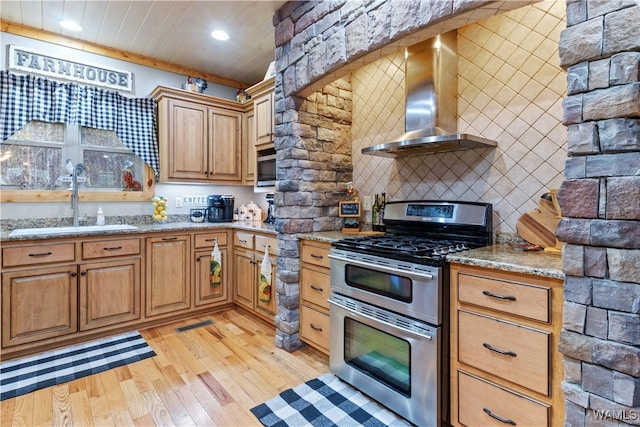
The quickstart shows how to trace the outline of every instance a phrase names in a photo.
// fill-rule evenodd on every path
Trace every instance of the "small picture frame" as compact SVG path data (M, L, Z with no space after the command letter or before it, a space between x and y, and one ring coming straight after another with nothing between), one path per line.
M339 203L339 217L352 218L359 218L361 215L361 203L358 201L344 201Z

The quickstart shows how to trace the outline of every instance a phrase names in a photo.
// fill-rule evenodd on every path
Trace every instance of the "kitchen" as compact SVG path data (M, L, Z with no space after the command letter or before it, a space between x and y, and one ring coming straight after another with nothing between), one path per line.
M338 228L335 227L336 223L335 214L333 215L327 215L326 218L322 218L316 221L317 227L314 225L310 225L314 222L311 219L307 220L302 220L296 221L294 220L288 221L284 224L287 230L282 230L286 233L308 232L325 229L331 229L331 227ZM356 161L358 150L353 150L354 155L354 175L353 177L356 187L361 194L370 194L376 192L380 192L381 190L390 188L393 190L394 186L399 189L401 184L392 182L390 186L384 185L379 188L372 188L370 191L366 189L360 189L365 186L364 182L376 182L371 179L361 179L361 183L358 182L357 170L358 165ZM523 203L534 203L530 200L533 200L539 196L539 187L534 187L528 197L516 197L514 205L520 205ZM408 187L414 184L406 184L409 183L416 182L415 186L419 187L421 180L416 179L410 175L409 175L406 180L407 183L402 183L405 192L400 195L404 196L412 196L411 192L412 188ZM423 170L424 164L414 159L406 161L408 167L412 170L419 171ZM398 162L398 165L392 163L391 167L390 165L391 170L397 169L399 175L400 174L406 173L407 167L400 167L401 162ZM294 285L289 286L287 281L283 288L286 290L290 289L291 293L289 296L297 298L296 291ZM446 189L442 189L442 184L435 183L436 191L435 195L439 197L446 192ZM334 154L334 155L326 157L334 159L336 163L343 164L347 163L343 158L338 155ZM330 192L324 191L320 194L318 194L319 200L326 200L332 196ZM611 251L612 256L622 256L618 253L621 252L623 256L629 253L634 253L633 251L619 251L615 249ZM572 302L567 305L571 308L575 308L576 315L580 314L579 313L579 306L582 304L575 304L575 301L570 301ZM340 149L344 149L343 145L344 141L339 139L335 141L336 152ZM452 155L442 154L444 155L437 155L446 158L443 162L445 166L449 164L453 160L450 156ZM496 195L507 193L509 192L509 188L505 189L500 187L495 190ZM316 218L320 216L311 208L304 208L309 210L311 214L308 218ZM463 191L458 191L460 192L454 194L456 199L462 196L467 187L463 187ZM306 202L306 198L300 197L294 199L294 203ZM288 342L289 337L286 333L281 335L280 335L285 343L285 346ZM582 2L576 2L570 4L569 8L577 8ZM424 192L427 190L418 190L422 192L416 195L421 198L428 193ZM574 246L571 246L570 250L575 252L571 252L578 256L577 252L578 248ZM282 324L284 332L285 331L291 330L286 323ZM514 224L516 216L517 215L512 213L510 223ZM326 205L331 205L335 206L335 200L328 200ZM512 212L510 211L516 207L513 207L509 209L501 208L500 211L505 212ZM498 186L504 185L503 181L493 178L491 178L496 180ZM570 405L574 412L580 412L577 408L578 402L575 407ZM572 271L577 271L577 267L573 264L571 265ZM634 282L623 278L621 279L617 279L623 282ZM295 323L295 314L291 314L292 323ZM495 200L489 200L497 204L499 203L501 198ZM473 164L479 160L475 159L470 159L472 160L468 163ZM363 64L355 64L356 68L361 68ZM315 176L319 175L317 172L313 173L310 172L310 175ZM595 254L594 250L588 254L593 257ZM558 113L553 115L556 117L560 117L562 113ZM426 160L427 164L433 162L434 160ZM505 225L507 231L513 230L513 228L509 229L507 225ZM402 129L394 129L398 132L393 133L400 133ZM368 143L363 143L362 146L366 146L371 145ZM395 191L390 191L388 192L395 196ZM281 209L283 214L287 211L285 209ZM283 192L287 191L287 188L282 188ZM300 218L293 215L292 215L291 218ZM572 331L577 328L572 325ZM576 382L571 380L570 384L574 384ZM569 390L574 391L573 385ZM512 162L508 158L505 162ZM595 310L589 310L595 312L599 312L601 311ZM574 367L576 358L571 360L574 360L574 365L570 365ZM583 218L583 216L577 215L578 218ZM285 242L286 244L288 239L285 236ZM459 111L464 111L463 109L459 107ZM525 164L523 166L518 163L518 165L523 167L527 165ZM341 127L337 127L338 130L342 129ZM526 160L523 160L523 163L527 163ZM453 186L456 190L459 187ZM354 104L354 114L356 113ZM398 122L402 123L402 120L398 120ZM371 160L371 162L375 162L377 160ZM471 179L468 177L464 177L462 178ZM285 78L287 77L287 73L285 73ZM561 170L561 167L555 170ZM623 277L629 277L628 275L626 276L620 276ZM522 160L521 156L518 160ZM373 170L377 170L374 166ZM582 276L576 274L574 276ZM338 137L341 136L338 132ZM562 161L566 160L563 157ZM440 171L440 168L435 170ZM595 276L598 277L605 277L603 276ZM576 403L572 399L571 403L572 402ZM557 124L557 119L555 120L556 124ZM404 178L406 176L400 175ZM457 155L455 159L457 161ZM335 197L339 197L337 194ZM279 210L281 207L279 204ZM453 177L451 180L454 181ZM431 157L426 157L428 159ZM583 259L579 257L578 259ZM279 263L281 262L279 258ZM478 197L473 198L477 199ZM524 168L526 171L526 167ZM547 179L545 176L545 180ZM347 180L343 180L346 182ZM353 126L352 131L353 133Z

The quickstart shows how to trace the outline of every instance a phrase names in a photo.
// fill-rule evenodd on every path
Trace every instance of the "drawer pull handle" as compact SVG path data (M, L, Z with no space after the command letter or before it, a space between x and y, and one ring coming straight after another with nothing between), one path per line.
M28 256L33 257L41 257L48 256L52 255L52 252L47 252L45 253L32 253L28 254Z
M175 237L163 237L162 240L165 241L171 241L176 240L179 238Z
M498 299L513 301L516 301L516 297L514 296L506 296L492 293L492 292L485 290L482 293L487 296Z
M493 414L491 410L487 408L483 408L483 411L488 415L493 418L505 424L514 425L516 425L516 422L510 419L506 419L494 414Z
M249 263L254 265L258 263L254 260L249 260Z
M318 327L311 323L310 326L313 329L317 331L321 332L324 330L320 327Z
M322 287L318 287L314 285L310 285L310 288L316 291L323 291L323 288Z
M114 247L104 247L103 250L108 251L113 251L122 249L122 246L116 246Z
M491 345L487 343L483 343L483 346L488 349L492 351L500 354L515 357L518 355L515 352L511 351L502 350Z
M238 240L243 244L246 244L247 242L247 240L241 239Z
M309 255L312 257L318 259L323 259L324 257L325 256L314 254L313 253Z
M209 239L205 239L206 243L207 242L217 241L217 238L213 238Z

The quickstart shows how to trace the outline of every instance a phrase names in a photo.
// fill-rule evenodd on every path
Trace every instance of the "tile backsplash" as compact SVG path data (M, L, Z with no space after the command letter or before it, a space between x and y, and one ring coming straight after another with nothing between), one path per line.
M496 140L499 145L494 149L470 150L393 159L360 154L362 148L386 142L404 132L405 91L404 86L404 53L400 52L387 56L354 72L352 76L353 100L352 144L353 148L354 184L361 196L387 191L387 200L427 199L483 201L494 203L494 232L515 233L517 219L524 213L536 207L540 196L549 189L558 188L563 180L564 163L567 157L566 129L562 124L562 99L566 92L566 72L559 67L558 46L560 31L566 27L564 2L544 1L462 27L458 31L458 131Z

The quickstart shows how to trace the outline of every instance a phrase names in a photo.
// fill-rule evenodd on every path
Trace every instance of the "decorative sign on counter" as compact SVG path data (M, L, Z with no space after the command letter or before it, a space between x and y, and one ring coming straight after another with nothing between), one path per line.
M339 203L339 216L344 217L359 218L361 214L361 203L358 201L344 201Z
M41 52L33 49L9 45L9 69L27 72L31 74L42 75L54 78L67 80L129 92L133 92L133 76L131 72L125 71L110 67L96 65L85 62L73 61Z

